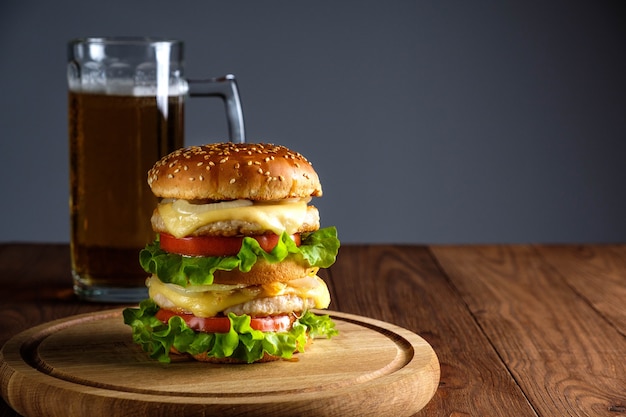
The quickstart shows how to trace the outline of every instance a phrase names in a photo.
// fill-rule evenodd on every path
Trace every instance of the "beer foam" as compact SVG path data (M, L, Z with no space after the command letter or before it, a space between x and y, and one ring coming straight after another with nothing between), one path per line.
M137 96L137 97L162 95L173 96L178 96L187 94L189 88L187 82L182 79L178 79L175 83L171 83L164 91L160 91L157 86L135 85L132 80L119 80L109 81L105 83L101 82L85 82L85 80L74 80L69 83L69 89L73 92L77 92L112 95Z

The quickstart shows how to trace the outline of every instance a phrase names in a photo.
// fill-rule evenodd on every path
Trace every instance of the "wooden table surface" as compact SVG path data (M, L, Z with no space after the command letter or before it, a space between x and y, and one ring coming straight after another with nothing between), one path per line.
M331 309L386 321L406 328L425 338L437 353L441 367L440 385L434 397L418 416L602 416L611 417L626 416L626 245L499 245L477 246L343 245L337 263L321 275L328 283L332 296ZM0 345L23 330L44 322L77 314L113 308L120 305L84 303L76 300L71 289L69 269L69 247L62 244L0 244ZM0 404L0 416L16 416L3 400Z

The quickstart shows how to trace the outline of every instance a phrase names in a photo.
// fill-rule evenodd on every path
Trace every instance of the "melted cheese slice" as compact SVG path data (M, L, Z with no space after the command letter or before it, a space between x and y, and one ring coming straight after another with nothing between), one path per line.
M154 275L146 280L149 288L149 295L159 306L164 308L181 310L192 313L198 317L212 317L230 307L259 298L274 297L284 295L295 295L304 299L314 299L315 308L322 309L327 308L330 303L330 296L329 291L324 281L316 275L309 276L284 283L275 283L253 286L229 285L202 286L203 291L198 291L192 287L185 288L178 285L162 282Z
M208 224L221 221L240 220L256 224L279 235L285 230L288 234L296 233L305 220L307 209L307 200L299 200L287 202L267 203L253 203L247 200L238 200L234 202L195 205L182 200L158 204L157 209L169 233L175 237L180 238L188 235L199 228Z

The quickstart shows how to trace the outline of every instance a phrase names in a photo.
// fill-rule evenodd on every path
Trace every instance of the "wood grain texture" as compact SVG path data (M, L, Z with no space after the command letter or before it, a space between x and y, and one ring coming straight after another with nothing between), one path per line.
M73 293L70 269L70 253L68 244L49 244L20 243L16 244L0 244L0 318L0 345L4 345L12 336L42 323L78 314L110 309L117 306L112 304L85 303L77 300ZM0 398L0 417L19 417L19 415Z
M582 277L572 278L573 271L594 270L587 262L570 258L569 267L545 261L532 246L477 246L473 247L435 247L431 250L477 320L480 326L540 416L565 415L569 416L612 417L624 414L626 402L626 341L613 325L602 318L568 282L575 282L592 291L581 283Z
M535 416L535 413L456 291L439 269L426 248L413 246L377 246L351 246L342 248L337 262L330 270L329 282L336 293L342 295L333 300L333 308L358 314L364 314L405 327L421 335L432 345L438 355L441 366L441 380L439 390L433 399L418 415L431 416Z
M342 245L336 265L321 274L328 282L332 297L331 309L370 317L401 326L420 335L432 345L441 363L441 383L433 398L417 416L453 417L470 416L585 416L626 417L625 326L624 280L626 276L626 245L535 246L531 245L450 246ZM106 310L115 306L80 302L72 295L68 246L45 244L0 244L0 343L25 330L42 323L76 314ZM19 416L5 403L0 400L0 417Z
M585 300L620 332L622 336L626 337L626 272L626 245L581 246L540 246L535 249L545 261L556 269L570 287Z
M15 409L29 416L164 416L209 415L232 416L286 416L299 415L322 416L408 416L421 409L435 393L439 379L439 366L435 353L425 340L407 330L373 319L329 311L341 333L331 340L315 340L305 354L296 355L296 360L249 365L216 365L181 359L169 364L162 364L148 358L132 341L130 329L122 322L121 309L102 312L76 316L44 324L19 334L8 342L0 352L0 379L3 395Z

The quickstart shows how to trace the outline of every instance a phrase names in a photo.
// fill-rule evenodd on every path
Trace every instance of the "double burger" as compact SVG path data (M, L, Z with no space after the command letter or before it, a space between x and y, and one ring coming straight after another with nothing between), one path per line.
M168 363L173 356L184 355L200 361L219 363L250 363L292 358L294 352L302 352L314 337L333 337L337 332L330 317L313 311L329 307L330 294L324 281L316 275L318 270L334 264L339 246L336 229L332 227L320 228L319 210L310 204L311 198L323 195L318 175L305 157L283 146L259 143L238 144L228 142L182 148L164 157L148 172L148 184L160 201L150 220L157 239L140 252L140 263L149 276L146 281L150 296L135 308L124 309L124 322L131 326L134 340L153 358Z

